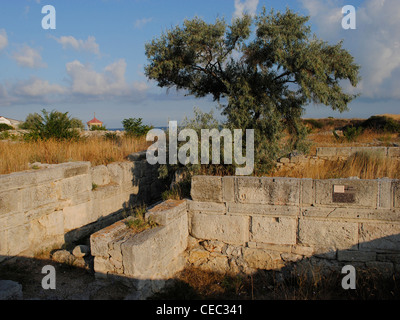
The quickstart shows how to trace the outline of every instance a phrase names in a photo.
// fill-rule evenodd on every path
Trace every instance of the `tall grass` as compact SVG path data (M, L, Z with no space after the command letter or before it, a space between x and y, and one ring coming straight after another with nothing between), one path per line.
M305 165L292 168L284 168L272 174L274 176L282 176L296 178L328 179L339 178L357 177L361 179L374 179L386 177L394 179L400 179L400 161L382 156L376 153L363 151L365 152L357 152L352 155L346 160L326 161L322 164L317 164L317 165L309 163Z
M90 161L94 166L103 164L106 165L113 162L121 161L125 161L127 156L132 153L145 150L150 145L144 138L122 137L116 141L98 137L92 138L82 139L78 141L59 141L52 139L27 142L21 141L16 142L8 141L0 141L0 174L6 174L30 169L29 168L29 163L39 162L49 164L56 164L73 161Z

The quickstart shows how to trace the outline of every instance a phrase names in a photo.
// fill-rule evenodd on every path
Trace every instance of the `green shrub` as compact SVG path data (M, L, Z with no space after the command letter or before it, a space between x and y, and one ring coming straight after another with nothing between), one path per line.
M140 137L145 135L154 127L145 125L142 124L142 118L130 118L128 119L124 119L122 122L125 132L126 135L131 136Z
M90 129L90 131L107 131L107 128L104 126L92 126Z
M343 131L344 138L349 142L355 141L362 133L363 132L363 128L362 127L348 126L350 127L346 127Z
M7 131L7 130L11 130L15 129L13 127L9 125L4 123L0 123L0 132Z
M362 127L366 129L371 129L378 132L396 133L400 133L400 122L393 119L389 117L383 116L372 116L361 124Z
M305 123L310 125L312 128L321 129L324 127L324 124L321 122L317 120L313 119L308 119L304 121L306 122Z
M42 111L42 115L36 114L38 113L28 115L26 120L22 127L30 131L29 133L24 136L24 140L45 140L49 139L64 140L77 140L80 136L78 131L76 127L78 123L76 119L72 119L68 116L68 112L64 113L56 111L49 112L43 109Z

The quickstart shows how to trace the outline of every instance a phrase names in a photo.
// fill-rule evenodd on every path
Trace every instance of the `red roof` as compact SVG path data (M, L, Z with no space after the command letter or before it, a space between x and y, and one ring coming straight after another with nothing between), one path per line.
M93 119L86 123L89 124L100 124L104 123L102 122L95 117Z

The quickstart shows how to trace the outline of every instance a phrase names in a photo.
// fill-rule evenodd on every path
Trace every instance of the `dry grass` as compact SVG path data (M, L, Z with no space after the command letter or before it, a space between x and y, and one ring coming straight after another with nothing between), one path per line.
M361 146L372 146L370 145L379 146L389 146L393 143L400 143L400 135L397 133L381 133L371 130L365 130L353 141L349 142L344 139L339 141L334 137L331 131L326 131L322 132L312 133L307 138L313 143L313 147L309 152L315 152L315 147L338 147Z
M303 178L322 179L357 177L361 179L374 179L387 177L393 179L400 179L400 161L384 157L372 152L357 152L351 156L346 160L327 161L327 160L320 164L314 164L308 163L304 165L298 165L293 168L283 168L275 172L270 176L281 177Z
M343 300L399 300L399 279L394 275L390 278L383 276L377 269L357 269L356 290L344 290L341 285L344 275L337 271L327 271L318 266L313 266L309 263L305 263L304 266L290 266L285 275L278 271L260 270L253 274L226 274L203 270L191 267L185 269L177 275L174 285L166 289L162 292L152 297L152 299L173 300L199 300L203 299L210 300L214 299L235 300Z
M90 161L93 166L112 163L112 162L125 161L128 155L135 152L146 150L149 144L144 138L135 138L123 137L116 142L99 137L97 138L89 138L74 142L65 142L53 140L32 142L12 141L0 141L0 174L8 174L14 172L29 170L29 164L37 162L49 164L56 164L73 161Z

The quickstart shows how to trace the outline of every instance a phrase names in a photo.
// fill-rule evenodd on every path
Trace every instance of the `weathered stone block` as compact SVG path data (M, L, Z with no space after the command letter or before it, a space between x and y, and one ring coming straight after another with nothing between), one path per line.
M393 203L395 208L400 208L400 182L399 180L395 180L392 185L394 200L393 198Z
M243 244L248 241L249 223L249 218L242 216L233 216L213 215L194 213L191 220L191 230L190 234L195 238L209 240L217 240L233 244Z
M14 190L12 191L4 191L0 192L0 215L4 214L18 211L22 209L21 200L21 192L19 191Z
M325 220L307 219L299 219L299 225L298 236L300 244L307 245L316 248L320 248L347 249L353 246L356 246L358 242L358 223Z
M30 187L20 190L21 196L20 194L21 200L21 209L25 211L35 208L43 206L47 204L54 203L58 201L58 194L55 183L48 183L44 185L39 185L34 187Z
M237 185L236 200L237 202L249 204L254 203L264 204L283 205L294 205L299 204L299 179L283 178L265 178L241 177L237 179Z
M379 194L378 195L378 208L387 209L388 209L392 208L393 204L392 193L392 180L390 179L378 179Z
M90 240L90 246L92 255L98 257L109 257L109 243L114 241L120 237L125 233L129 231L129 230L124 220L121 220L91 235Z
M226 176L222 178L223 192L223 201L226 202L234 202L235 200L235 177L230 176Z
M89 169L91 165L90 162L74 162L76 163L65 164L64 171L64 178L68 178L77 176L81 175L85 175L89 173Z
M188 208L189 212L205 213L214 214L220 214L224 215L226 212L226 205L223 203L204 202L194 201L188 201Z
M279 252L275 252L261 249L243 248L243 258L250 268L270 270L275 269L281 269L284 265Z
M296 232L297 228L296 223L296 219L292 218L278 217L263 217L253 216L252 218L250 238L251 241L258 242L274 244L296 244Z
M314 202L314 196L315 198L314 191L314 184L313 179L301 179L300 183L301 185L301 203L304 205L312 205Z
M167 225L175 222L181 217L187 214L187 204L185 200L168 200L154 207L149 209L145 215L146 219L151 219L160 225L166 226Z
M299 212L298 207L294 206L265 205L261 204L253 204L231 203L227 203L227 213L230 215L255 215L278 216L282 216L286 217L291 216L298 216Z
M372 223L362 223L360 227L360 249L389 250L400 251L400 223Z
M195 176L192 178L191 195L193 200L198 201L215 202L219 202L219 203L223 202L222 185L222 177L214 176Z
M354 207L352 206L377 208L378 190L378 180L365 180L335 179L330 180L315 180L315 205L333 205L339 207ZM334 195L343 195L342 200L335 200Z
M109 184L111 180L110 177L107 167L104 165L99 165L101 166L92 167L90 171L91 176L92 180L92 184L94 184L98 186L103 186Z
M91 217L92 203L91 202L87 203L83 203L75 206L67 207L63 208L64 222L64 232L66 232L79 228L88 224L92 222L90 218Z

